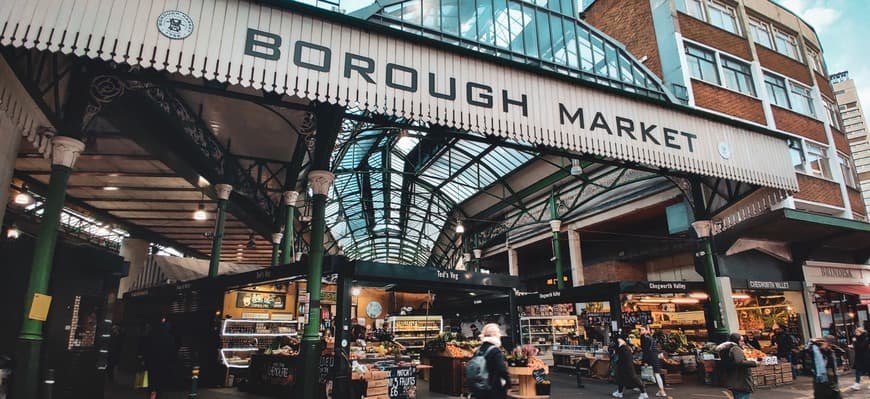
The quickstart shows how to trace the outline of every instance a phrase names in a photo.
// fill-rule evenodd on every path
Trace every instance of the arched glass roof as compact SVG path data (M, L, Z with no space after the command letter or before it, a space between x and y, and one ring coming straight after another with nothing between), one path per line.
M572 0L392 0L378 2L357 12L356 16L401 30L415 33L474 50L565 74L623 90L669 101L669 96L656 76L649 71L617 42L574 17L577 13Z

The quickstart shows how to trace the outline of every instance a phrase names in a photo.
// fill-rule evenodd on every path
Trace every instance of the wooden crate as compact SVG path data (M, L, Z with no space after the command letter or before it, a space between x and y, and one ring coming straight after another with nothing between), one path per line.
M388 391L388 387L387 386L383 386L381 387L368 387L366 392L366 396L374 396L387 395Z
M678 373L667 373L662 376L665 384L673 385L674 384L681 384L682 382L682 374Z

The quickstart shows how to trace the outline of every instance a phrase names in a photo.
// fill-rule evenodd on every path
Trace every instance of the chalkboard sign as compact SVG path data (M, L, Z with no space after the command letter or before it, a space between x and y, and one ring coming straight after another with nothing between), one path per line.
M651 312L647 311L638 311L636 312L630 312L622 313L623 324L628 326L641 325L647 325L652 324L653 320Z
M325 383L328 380L332 380L334 376L334 355L322 355L320 359L319 368L319 378L318 382L321 384Z
M416 398L416 368L413 366L409 366L405 367L392 367L385 370L388 371L388 394L390 399L411 399Z
M533 377L538 384L542 383L548 380L548 377L546 371L543 368L539 369L533 370Z
M589 325L600 325L609 324L611 320L611 314L603 312L590 312L585 314L586 318Z
M268 309L285 309L286 303L286 295L282 294L250 291L242 291L237 293L236 308L243 308Z

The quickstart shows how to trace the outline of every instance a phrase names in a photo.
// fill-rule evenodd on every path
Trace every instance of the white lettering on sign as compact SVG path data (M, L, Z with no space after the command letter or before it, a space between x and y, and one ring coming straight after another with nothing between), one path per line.
M553 291L555 292L543 293L539 294L539 298L541 299L545 299L553 297L560 297L561 295L561 293L557 291Z
M749 288L768 289L789 289L790 287L789 282L782 281L776 282L778 281L754 281L750 280L748 283Z
M649 284L649 288L655 290L686 290L687 286L685 283L679 282L660 283L650 282Z
M459 273L454 272L445 270L441 270L437 271L437 277L443 279L448 279L457 281L461 278L460 277Z

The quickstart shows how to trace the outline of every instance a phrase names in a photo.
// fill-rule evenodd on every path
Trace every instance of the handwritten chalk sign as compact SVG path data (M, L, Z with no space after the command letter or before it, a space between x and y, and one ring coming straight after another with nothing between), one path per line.
M534 379L535 379L536 383L543 383L543 382L548 380L548 377L546 371L542 368L538 369L534 369L532 374Z
M405 367L392 367L385 370L388 371L388 394L390 399L411 399L416 398L416 367L412 366Z
M319 383L322 384L329 380L333 380L334 368L334 355L325 355L321 356L319 366Z

